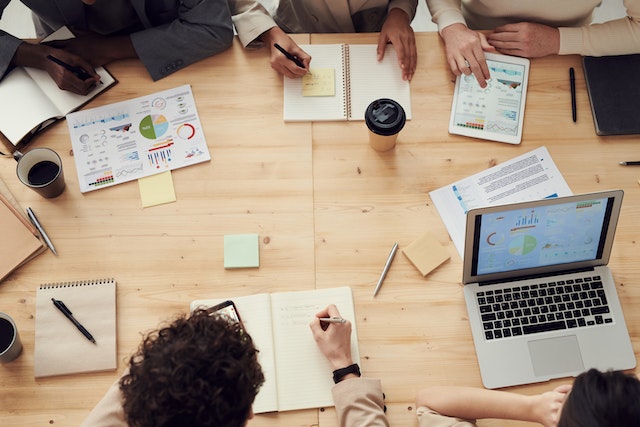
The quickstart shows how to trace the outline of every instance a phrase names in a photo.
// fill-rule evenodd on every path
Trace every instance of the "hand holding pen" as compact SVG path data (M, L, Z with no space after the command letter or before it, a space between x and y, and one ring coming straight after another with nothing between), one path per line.
M279 73L291 78L296 78L301 77L308 73L311 57L305 52L285 33L279 27L274 27L263 35L263 41L271 48L271 56L270 60L272 68Z
M83 95L85 95L95 88L100 81L100 77L95 72L92 66L81 58L62 50L52 53L46 54L45 69L49 73L60 89L66 90ZM75 65L79 63L84 65Z
M310 328L314 338L320 350L332 365L334 369L339 369L351 365L353 362L351 351L351 335L352 325L350 321L342 318L336 306L332 304L317 314L310 324Z

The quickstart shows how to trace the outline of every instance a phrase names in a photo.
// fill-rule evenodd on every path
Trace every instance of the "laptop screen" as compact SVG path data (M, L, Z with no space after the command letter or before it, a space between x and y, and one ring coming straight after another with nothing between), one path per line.
M558 200L525 204L511 209L507 206L475 216L473 260L471 272L473 276L493 275L518 270L528 270L534 274L536 268L541 267L593 261L602 258L609 227L614 197L598 197L583 199L567 198L566 203Z

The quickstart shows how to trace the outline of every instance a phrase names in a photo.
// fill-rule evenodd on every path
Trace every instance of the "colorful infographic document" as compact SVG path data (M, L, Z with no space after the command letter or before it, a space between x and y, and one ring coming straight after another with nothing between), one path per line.
M68 114L67 118L81 192L87 192L171 170L211 160L190 85L184 85L176 88L121 102Z

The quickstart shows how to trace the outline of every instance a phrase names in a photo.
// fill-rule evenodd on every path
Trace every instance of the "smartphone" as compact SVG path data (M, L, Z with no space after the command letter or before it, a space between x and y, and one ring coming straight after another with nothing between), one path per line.
M210 314L217 313L222 314L220 315L227 317L231 321L236 322L242 324L238 311L235 305L232 300L228 300L223 302L209 308L207 310Z

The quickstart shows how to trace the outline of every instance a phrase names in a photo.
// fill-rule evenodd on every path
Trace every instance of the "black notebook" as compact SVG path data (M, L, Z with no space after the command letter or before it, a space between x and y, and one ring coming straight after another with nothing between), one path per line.
M596 133L600 135L611 135L640 134L640 70L640 54L597 57L583 57L583 66L587 88L589 95Z

